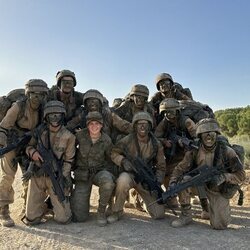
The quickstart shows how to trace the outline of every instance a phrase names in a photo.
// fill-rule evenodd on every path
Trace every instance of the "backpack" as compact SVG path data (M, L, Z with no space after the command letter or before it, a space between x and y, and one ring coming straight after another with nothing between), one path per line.
M179 103L181 108L180 109L181 115L184 117L188 117L194 121L196 123L202 119L207 118L213 118L215 117L212 109L206 104L202 104L202 103L191 100L180 100Z
M15 89L8 93L7 96L1 96L0 99L0 123L5 116L7 112L14 102L19 102L17 103L21 106L20 107L25 106L23 105L22 104L25 99L25 90L23 89ZM21 111L19 117L21 118L23 115L24 111L24 109L22 113Z

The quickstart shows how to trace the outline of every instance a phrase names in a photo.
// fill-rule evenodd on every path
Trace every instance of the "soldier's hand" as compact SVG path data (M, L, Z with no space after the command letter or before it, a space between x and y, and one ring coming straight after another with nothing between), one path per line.
M167 191L172 191L176 186L177 185L176 182L172 182L170 183L169 184L169 185L167 189ZM174 192L172 196L173 197L177 196L176 192L175 194Z
M171 148L172 147L172 143L171 140L169 140L165 138L162 142L164 147L167 148Z
M174 187L175 189L176 183L177 182L171 182L173 183L169 183L169 185L167 189L167 191L172 190Z
M22 179L23 182L28 182L33 175L33 172L29 170L28 170L23 174Z
M124 157L121 163L121 164L125 171L130 172L133 170L133 166L131 162L127 159L125 158Z
M42 157L38 151L35 151L32 156L32 160L34 161L38 161L43 162L43 158Z

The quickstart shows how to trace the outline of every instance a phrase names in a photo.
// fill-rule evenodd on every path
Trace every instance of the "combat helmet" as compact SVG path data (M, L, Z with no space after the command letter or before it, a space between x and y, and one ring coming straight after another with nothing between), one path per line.
M155 82L158 92L160 90L159 83L161 81L166 79L167 81L167 79L171 81L172 85L174 84L173 80L171 75L167 73L162 73L158 75L157 76Z
M68 76L72 77L74 82L74 88L76 85L76 80L75 73L69 70L60 70L62 71L58 71L56 75L57 86L60 88L61 86L61 81L63 77Z
M41 92L46 94L48 93L48 89L47 84L46 82L40 79L30 79L25 85L25 93L26 97L30 92Z
M153 120L151 115L147 112L139 111L141 112L138 112L133 116L132 123L133 128L137 121L138 122L140 120L148 120L146 121L150 122L152 128L153 126Z
M130 92L130 96L135 95L143 96L147 98L148 98L149 94L149 88L148 90L147 86L141 84L137 84L133 86Z
M50 101L46 103L44 107L44 112L43 116L45 119L47 115L53 113L61 113L65 115L66 115L66 111L65 107L63 103L59 101Z
M220 128L218 123L215 119L211 118L203 118L205 119L201 119L196 125L196 136L198 137L200 134L208 132L215 132L219 134L220 134Z
M87 99L91 98L95 98L99 100L103 106L104 98L102 94L102 93L95 89L89 89L88 91L84 93L83 98L83 104L86 105L86 103L85 103Z
M96 111L92 111L94 112L89 112L87 116L86 117L86 122L87 126L91 121L96 121L102 124L103 124L103 118L101 113Z
M159 112L161 113L165 111L170 109L174 110L178 110L180 109L180 105L178 101L179 100L177 100L173 98L164 98L166 99L162 100L159 106Z

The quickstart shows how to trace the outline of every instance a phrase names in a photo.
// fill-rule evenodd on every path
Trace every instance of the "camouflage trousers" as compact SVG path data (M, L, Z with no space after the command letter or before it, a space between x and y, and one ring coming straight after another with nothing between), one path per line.
M212 191L206 188L205 189L206 195L208 199L209 203L209 208L208 206L209 211L210 223L211 227L215 229L226 229L231 220L229 199L224 198L218 191ZM191 204L190 203L192 191L191 189L186 189L188 190L185 190L179 194L179 201L181 205Z
M14 190L12 186L14 181L17 170L17 166L18 166L17 162L14 161L16 157L16 155L15 151L10 151L9 153L5 154L3 158L0 159L1 172L0 181L0 207L2 207L6 205L8 205L14 202ZM23 187L23 191L22 198L24 198L24 204L26 204L27 190L28 186L28 182L24 182L22 183Z
M29 182L27 199L26 210L26 218L31 222L37 219L42 218L46 211L46 207L44 202L48 195L50 196L51 202L53 206L54 220L60 223L65 223L69 221L71 217L71 212L69 200L65 200L62 204L58 199L53 189L52 183L49 177L45 176L39 177L32 177Z
M145 203L148 212L150 216L154 219L158 219L163 218L165 213L165 209L163 205L160 205L156 203L148 207L148 205L156 200L156 199L157 198L150 194L150 192L144 189L141 184L137 184L134 180L134 179L133 175L125 172L122 172L117 180L117 183L115 195L116 198L113 210L113 212L119 212L123 211L124 204L131 188L134 188L140 195Z
M115 186L114 177L109 171L105 170L101 170L87 180L85 181L76 181L75 186L71 198L71 205L73 216L73 220L77 222L83 222L87 220L89 216L90 202L90 197L93 184L99 187L99 208L102 207L106 208L109 202L113 192Z

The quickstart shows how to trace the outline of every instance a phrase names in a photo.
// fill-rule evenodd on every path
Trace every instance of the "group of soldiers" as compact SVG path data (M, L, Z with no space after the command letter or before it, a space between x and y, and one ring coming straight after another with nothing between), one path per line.
M99 226L104 226L108 223L114 223L123 217L125 203L130 204L134 198L136 205L143 209L154 219L164 218L166 205L156 202L158 196L148 188L138 175L133 159L137 156L153 174L154 182L168 190L174 188L182 175L190 170L205 165L210 167L221 166L224 170L220 175L216 175L209 183L204 183L203 188L186 189L172 197L167 201L167 206L173 210L180 206L181 214L170 223L174 227L180 227L192 222L191 199L192 195L198 195L202 209L201 217L209 220L213 229L226 229L230 221L230 207L229 202L232 195L231 187L243 182L245 177L243 165L235 151L229 146L220 142L225 140L220 134L220 128L211 110L205 105L193 115L182 105L189 103L196 105L190 90L173 81L172 76L167 73L159 74L156 79L157 93L148 101L149 91L146 85L140 84L133 85L127 97L115 99L112 108L99 90L91 89L83 93L74 90L77 83L74 71L62 70L56 74L56 85L49 88L42 79L31 79L25 85L25 95L12 104L0 123L0 148L5 149L18 138L29 134L31 138L28 142L9 151L1 156L0 205L0 222L2 226L11 227L15 224L10 215L9 206L14 200L13 182L19 165L22 171L24 205L21 212L23 221L29 225L35 225L44 221L45 216L49 209L53 210L54 220L59 223L84 222L89 218L91 188L94 184L99 187L99 202L96 219ZM193 148L186 148L181 138L188 138L198 145ZM55 182L60 179L62 194L55 188ZM49 174L52 169L55 179Z

